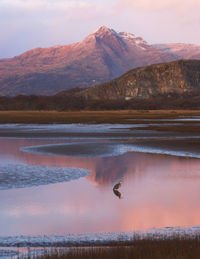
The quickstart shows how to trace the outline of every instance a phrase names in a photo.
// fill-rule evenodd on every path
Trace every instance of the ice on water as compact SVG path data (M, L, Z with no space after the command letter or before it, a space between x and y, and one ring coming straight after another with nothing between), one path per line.
M0 190L12 189L28 187L57 183L61 182L74 180L79 178L84 177L91 173L87 170L79 168L62 167L58 167L54 166L52 167L37 165L32 165L13 163L8 164L0 164Z

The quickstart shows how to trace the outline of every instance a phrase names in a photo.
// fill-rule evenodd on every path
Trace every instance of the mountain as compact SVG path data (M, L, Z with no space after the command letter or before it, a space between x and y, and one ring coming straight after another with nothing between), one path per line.
M153 97L155 98L161 96L172 96L177 94L181 96L186 93L200 92L200 60L180 60L175 62L156 64L149 66L137 68L130 71L126 73L122 76L116 79L109 82L86 89L81 91L76 94L77 96L81 96L88 100L120 100L143 99L147 99Z
M173 55L161 51L146 43L141 37L137 37L130 33L118 33L111 29L105 27L101 27L95 32L91 34L81 42L76 43L64 46L59 46L48 48L39 48L31 50L19 56L8 59L0 60L0 95L5 95L12 96L20 94L31 95L29 94L46 95L50 95L63 90L78 87L86 87L107 81L119 76L132 68L149 64L169 61L173 59Z
M199 58L200 47L189 48L187 52L188 44L184 45L183 50L177 51L176 48L168 44L167 47L163 45L150 45L140 37L137 37L130 33L118 32L103 26L80 42L64 46L57 46L49 48L39 48L28 51L19 56L13 58L0 60L0 95L14 96L20 94L29 95L33 94L38 95L52 95L60 91L78 87L83 88L105 82L120 76L127 71L133 68L144 66L156 63L167 62L183 58Z

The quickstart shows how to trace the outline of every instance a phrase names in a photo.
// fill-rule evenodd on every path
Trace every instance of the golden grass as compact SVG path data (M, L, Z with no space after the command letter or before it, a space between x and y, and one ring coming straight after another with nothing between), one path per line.
M127 123L127 119L139 119L144 118L148 119L161 118L175 118L180 115L183 116L200 115L200 111L180 110L152 110L154 111L146 110L125 110L121 111L70 111L66 112L48 111L0 111L0 123L41 123L45 124L52 123Z

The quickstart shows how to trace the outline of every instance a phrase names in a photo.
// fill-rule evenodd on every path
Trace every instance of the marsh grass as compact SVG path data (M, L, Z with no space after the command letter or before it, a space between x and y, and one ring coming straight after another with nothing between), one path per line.
M183 116L200 115L200 111L179 110L173 111L175 110L153 110L155 111L147 110L122 110L120 111L70 111L66 112L50 111L0 111L0 123L39 123L43 124L56 123L126 123L129 119L128 123L137 123L137 121L131 122L131 118L132 119L152 119L167 118L165 119L172 118L177 118L177 116ZM142 123L139 120L138 123Z
M189 237L180 237L160 239L138 239L133 241L127 242L122 242L114 243L109 246L103 247L95 247L77 248L59 249L45 250L43 256L36 256L33 258L40 259L76 259L196 259L200 258L200 240L199 235L193 238Z

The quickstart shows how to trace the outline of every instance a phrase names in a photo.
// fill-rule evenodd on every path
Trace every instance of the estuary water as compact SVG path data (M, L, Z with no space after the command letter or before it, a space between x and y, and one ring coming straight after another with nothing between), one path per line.
M146 230L154 228L195 226L200 224L200 162L198 150L190 150L186 153L177 145L175 149L168 147L151 147L138 149L138 139L161 139L172 138L184 141L187 136L168 135L163 133L138 131L130 130L130 125L125 125L54 125L50 126L38 125L34 126L28 125L1 125L0 133L10 132L9 136L1 136L0 141L0 242L2 238L25 236L29 237L34 236L66 235L71 234L89 234L109 232L120 232ZM112 189L119 181L123 182L117 192ZM192 137L198 139L198 135ZM7 245L12 246L8 241Z

